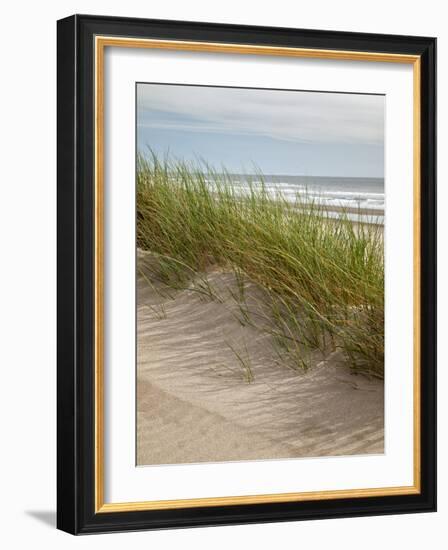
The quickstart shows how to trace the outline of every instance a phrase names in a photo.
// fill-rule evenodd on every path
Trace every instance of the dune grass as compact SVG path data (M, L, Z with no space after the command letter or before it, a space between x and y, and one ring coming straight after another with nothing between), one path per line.
M166 158L161 160L153 154L147 157L139 156L137 170L137 247L150 251L158 258L157 277L172 288L181 288L185 280L199 276L197 290L213 300L214 290L208 286L206 271L218 267L233 271L238 284L235 299L239 303L244 322L251 323L271 332L280 356L293 361L298 368L308 368L310 351L319 350L324 354L340 349L352 370L380 378L384 376L384 268L382 227L372 224L353 224L343 212L338 219L333 219L317 204L298 197L295 204L289 202L279 193L273 198L262 185L253 186L248 180L248 191L244 196L235 190L229 174L215 171L201 163L190 164ZM269 322L259 323L245 306L244 280L251 281L263 290L263 301Z

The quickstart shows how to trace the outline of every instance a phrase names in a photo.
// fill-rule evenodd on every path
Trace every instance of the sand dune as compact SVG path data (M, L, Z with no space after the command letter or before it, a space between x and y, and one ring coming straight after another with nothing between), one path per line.
M384 449L384 423L383 382L352 375L336 352L325 360L316 355L313 368L302 374L279 364L269 335L249 326L243 326L238 322L228 291L235 283L231 273L215 272L207 276L221 299L213 301L190 289L172 291L168 297L139 277L138 284L137 390L137 461L138 465L205 462L382 453ZM144 255L139 253L139 263L145 262ZM249 293L256 294L256 288L248 288Z

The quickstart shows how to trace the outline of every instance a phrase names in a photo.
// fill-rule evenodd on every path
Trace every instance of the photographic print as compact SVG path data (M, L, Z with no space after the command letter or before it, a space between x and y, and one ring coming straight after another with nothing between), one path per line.
M142 83L136 83L137 388L137 466L376 454L384 454L384 134L385 96L377 94L337 93L320 90L287 90Z
M58 20L58 388L57 527L74 534L349 517L436 510L436 104L436 42L435 38L80 15Z

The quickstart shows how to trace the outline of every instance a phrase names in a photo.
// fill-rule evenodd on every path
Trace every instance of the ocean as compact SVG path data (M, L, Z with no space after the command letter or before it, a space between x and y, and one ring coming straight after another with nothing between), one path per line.
M269 194L274 198L280 194L287 200L293 203L297 200L310 201L320 204L328 210L331 217L341 216L340 209L346 209L345 215L354 221L376 223L383 224L385 211L384 178L336 177L296 176L276 175L263 175L264 185ZM248 177L232 173L231 178L238 193L245 194L249 192ZM256 176L250 176L250 180L253 186L262 186L261 179Z

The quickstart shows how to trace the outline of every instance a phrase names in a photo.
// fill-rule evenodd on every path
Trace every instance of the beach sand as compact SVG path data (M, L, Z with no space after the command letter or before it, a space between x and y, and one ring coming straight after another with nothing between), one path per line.
M279 363L270 336L250 326L242 326L235 316L235 306L227 289L235 286L234 275L216 270L208 274L208 279L221 298L213 301L190 289L171 291L170 296L162 295L155 286L151 288L142 277L138 277L137 296L137 461L139 465L230 461L365 454L384 453L384 382L352 374L337 351L324 360L320 354L314 358L312 367L307 372L297 372ZM138 255L139 267L151 258L140 251ZM257 289L249 286L247 293L256 295ZM238 360L237 355L241 356L246 367Z

